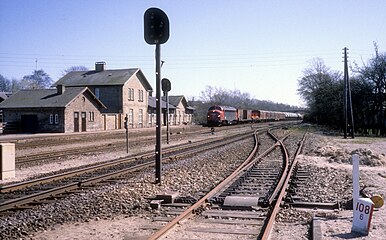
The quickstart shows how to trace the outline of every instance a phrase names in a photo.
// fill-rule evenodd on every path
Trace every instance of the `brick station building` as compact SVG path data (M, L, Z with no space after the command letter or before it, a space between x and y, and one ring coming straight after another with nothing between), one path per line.
M155 127L155 118L154 99L151 95L153 90L140 68L107 70L104 62L97 62L93 71L71 71L52 85L57 89L21 90L0 104L0 108L3 112L3 120L9 127L5 126L3 131L30 132L67 132L98 131L120 129L124 128L124 120L127 115L129 128ZM193 108L189 107L184 96L169 96L170 117L170 125L191 124ZM163 103L165 109L167 104Z

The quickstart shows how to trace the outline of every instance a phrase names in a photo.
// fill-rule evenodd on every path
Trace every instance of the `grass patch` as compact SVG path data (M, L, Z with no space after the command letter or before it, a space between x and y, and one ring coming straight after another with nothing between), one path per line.
M375 142L381 142L385 141L386 143L386 138L372 137L356 137L353 139L352 139L348 137L347 139L336 139L337 142L342 143L360 144L369 144Z

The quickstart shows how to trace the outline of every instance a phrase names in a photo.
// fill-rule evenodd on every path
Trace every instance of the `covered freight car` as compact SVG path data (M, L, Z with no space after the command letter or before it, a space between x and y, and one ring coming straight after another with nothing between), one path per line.
M252 122L252 110L244 109L237 109L238 115L238 122L242 123L251 122Z
M252 110L251 113L251 118L253 122L257 122L272 121L284 120L286 117L284 112L269 111L263 110Z

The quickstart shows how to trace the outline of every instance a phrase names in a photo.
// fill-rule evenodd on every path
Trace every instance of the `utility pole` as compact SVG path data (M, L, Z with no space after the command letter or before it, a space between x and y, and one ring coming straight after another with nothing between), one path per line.
M343 50L344 50L344 126L344 137L346 140L347 136L347 132L349 129L349 136L350 134L353 139L354 137L354 122L352 104L351 93L349 77L348 72L347 56L347 52L348 48L345 47Z

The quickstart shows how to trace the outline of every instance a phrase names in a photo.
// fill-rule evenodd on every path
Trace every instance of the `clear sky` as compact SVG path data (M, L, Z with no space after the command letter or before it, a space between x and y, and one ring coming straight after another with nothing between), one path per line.
M349 63L367 61L374 55L373 41L377 42L381 53L386 51L386 0L319 0L267 1L253 0L139 0L0 0L0 74L8 78L21 78L32 73L35 69L43 69L55 82L61 77L64 70L72 66L84 65L92 70L96 61L105 61L107 69L118 69L140 67L155 90L155 45L148 45L144 40L143 14L149 7L158 7L168 15L170 23L170 39L161 46L161 59L165 62L160 76L170 79L172 83L171 95L184 95L190 99L199 95L208 86L250 93L253 98L300 106L301 102L297 94L298 80L302 75L302 71L309 66L309 61L316 57L322 58L327 66L334 70L343 71L342 48L349 47Z

